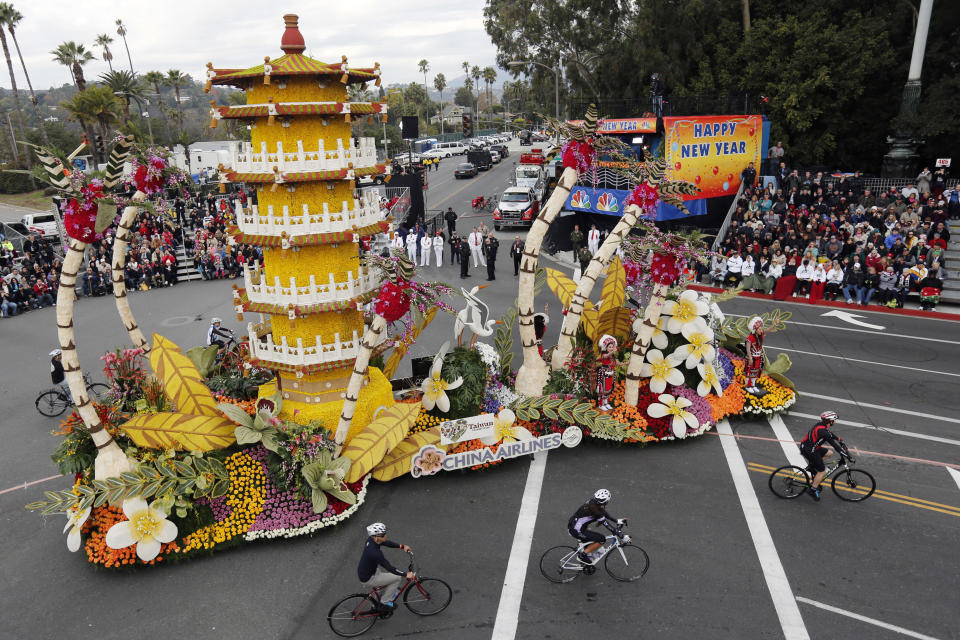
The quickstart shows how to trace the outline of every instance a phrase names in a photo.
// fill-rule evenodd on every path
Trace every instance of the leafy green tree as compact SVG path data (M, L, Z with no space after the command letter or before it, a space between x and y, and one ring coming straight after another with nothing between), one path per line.
M190 84L193 82L190 76L175 69L172 69L167 72L164 82L166 85L171 87L174 91L177 106L178 120L182 135L183 121L183 114L181 98L181 88Z
M474 102L474 98L472 90L468 86L458 87L455 95L454 102L457 105L465 107L473 107Z
M114 71L112 70L99 76L100 82L111 89L112 92L119 97L123 105L123 110L126 120L130 120L130 100L136 98L142 100L145 98L144 92L141 84L138 78L131 72L124 70Z

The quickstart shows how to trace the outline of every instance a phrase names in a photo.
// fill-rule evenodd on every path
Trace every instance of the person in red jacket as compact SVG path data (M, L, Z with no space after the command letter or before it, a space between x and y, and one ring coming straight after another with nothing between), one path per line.
M746 391L755 394L762 392L757 386L757 381L762 373L764 361L764 351L763 347L764 331L763 320L755 315L748 323L748 328L750 332L745 339L746 361L745 371L746 385Z
M612 408L609 402L609 396L613 390L618 342L613 336L605 335L599 340L600 357L597 369L597 375L596 388L598 409L602 411L608 411Z

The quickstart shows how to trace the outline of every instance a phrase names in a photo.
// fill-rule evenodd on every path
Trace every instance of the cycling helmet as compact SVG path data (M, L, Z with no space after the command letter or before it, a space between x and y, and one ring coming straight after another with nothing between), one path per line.
M837 412L832 411L825 411L820 414L820 419L826 421L835 422L838 418Z
M58 356L56 355L61 355L62 353L61 349L57 348L50 352L49 355L53 357Z
M213 324L222 323L222 319L218 317L214 317L211 319L211 323Z
M366 528L367 533L371 536L376 536L385 535L387 531L387 528L385 524L378 522L370 525Z
M611 494L609 490L601 489L596 491L594 495L594 499L603 504L607 503L611 498Z

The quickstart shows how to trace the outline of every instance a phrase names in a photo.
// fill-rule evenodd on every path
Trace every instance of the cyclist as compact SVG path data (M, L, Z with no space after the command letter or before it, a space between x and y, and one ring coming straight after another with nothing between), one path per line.
M387 528L385 524L378 522L370 525L366 528L368 535L357 570L359 579L364 589L372 589L378 587L384 587L377 609L380 613L391 611L394 605L393 599L399 589L403 578L414 579L414 573L410 572L405 573L391 565L384 556L381 550L381 546L400 549L406 552L412 551L410 547L386 539Z
M221 350L224 346L225 342L218 338L225 338L229 339L233 336L233 332L228 329L221 328L222 320L217 317L213 317L207 332L207 345L217 345Z
M800 452L809 463L808 469L815 472L814 477L809 490L814 500L820 501L820 485L826 474L826 470L823 460L831 455L831 451L821 445L830 444L841 457L845 456L852 461L846 446L829 428L836 422L838 416L835 411L825 411L820 414L820 419L809 431L799 445Z
M583 550L578 553L578 558L582 564L591 564L596 556L590 556L602 546L606 539L604 535L596 531L591 531L587 528L592 524L597 523L606 525L607 520L614 520L619 526L625 523L627 519L614 519L605 509L611 498L610 490L600 489L595 492L594 496L578 508L568 522L568 533L581 542L589 543Z
M50 352L51 360L51 375L52 383L58 387L72 403L72 394L65 378L65 373L62 361L62 350L58 348Z

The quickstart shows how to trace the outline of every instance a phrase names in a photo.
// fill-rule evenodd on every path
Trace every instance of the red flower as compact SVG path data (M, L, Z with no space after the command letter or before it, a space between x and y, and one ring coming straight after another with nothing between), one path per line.
M672 255L659 253L654 253L651 265L651 276L655 283L666 285L671 285L677 278L684 265L677 257Z
M580 173L586 173L592 168L596 158L596 152L589 141L583 141L569 140L562 148L562 161L564 168L574 168Z
M95 225L98 209L95 199L87 200L81 206L75 197L69 201L64 209L64 224L66 232L69 237L84 243L90 243L97 239L97 235L95 231Z
M376 313L384 317L387 322L393 322L401 318L410 309L410 299L401 284L397 284L390 282L386 282L383 286L377 298L374 308Z
M158 158L150 159L149 165L139 165L134 174L134 181L138 190L148 195L156 193L160 191L164 183L163 172L165 165L164 161Z
M659 199L658 189L645 182L640 182L634 189L624 202L626 206L632 204L639 207L647 213L651 213L655 209Z

